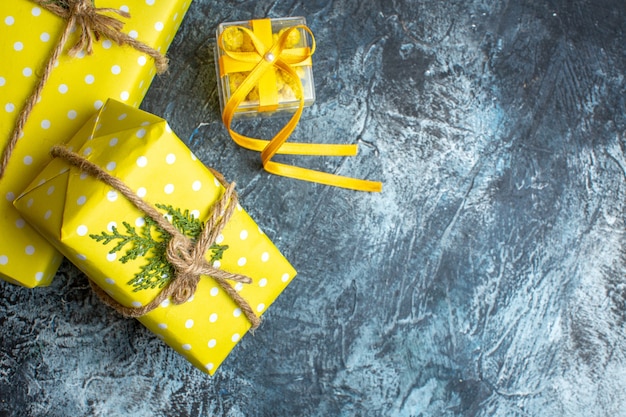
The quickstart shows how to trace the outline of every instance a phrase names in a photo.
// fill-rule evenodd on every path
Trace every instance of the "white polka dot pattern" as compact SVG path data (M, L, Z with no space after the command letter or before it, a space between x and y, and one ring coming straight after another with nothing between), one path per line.
M129 187L152 204L160 203L184 210L204 223L210 214L210 208L223 191L223 187L214 186L214 177L206 168L172 132L165 129L165 120L110 99L105 105L96 119L92 119L69 144L80 153L87 154L90 161L122 178ZM143 259L120 263L123 252L110 253L116 243L105 245L89 236L115 229L124 234L130 226L139 233L146 224L145 217L118 192L91 177L82 179L70 168L64 182L57 180L63 161L55 161L34 181L37 185L30 188L15 203L23 217L52 236L58 230L49 225L62 222L64 255L76 261L80 268L96 283L107 290L119 302L128 306L147 305L156 295L159 289L149 289L136 292L127 283L144 263ZM176 305L167 300L162 302L159 307L138 319L146 326L200 369L213 373L251 326L242 311L214 279L206 277L200 280L196 293L187 302ZM252 278L253 284L230 283L257 315L262 315L295 275L294 269L243 209L238 206L229 222L216 240L217 244L228 246L216 266L230 272L245 274ZM36 202L53 200L54 196L64 194L67 206L46 206ZM34 256L39 253L34 246L21 249ZM99 125L100 129L90 138L90 133ZM78 262L78 255L83 256L83 261Z
M56 142L68 140L95 110L99 109L108 97L116 97L137 105L141 102L155 73L151 60L143 54L126 47L119 47L113 42L105 39L94 43L94 55L79 54L75 59L63 54L56 63L37 105L28 120L5 176L0 183L0 195L5 196L10 192L17 194L26 188L33 178L49 161L48 149ZM0 114L0 148L4 148L24 102L34 89L46 60L55 46L64 27L64 22L42 7L38 7L28 0L0 1ZM0 264L0 277L27 287L49 285L62 259L58 252L27 224L22 224L17 234L16 222L20 217L13 207L12 201L0 198L0 229L13 236L10 242L0 239L0 257L6 261ZM166 51L182 20L172 17L184 15L190 2L186 0L110 0L105 7L119 7L125 4L133 13L131 19L124 19L124 31L136 33L138 39L162 51ZM25 258L24 247L34 246L36 255ZM55 211L51 209L48 220L54 224ZM72 44L77 40L78 33L74 33L68 42Z

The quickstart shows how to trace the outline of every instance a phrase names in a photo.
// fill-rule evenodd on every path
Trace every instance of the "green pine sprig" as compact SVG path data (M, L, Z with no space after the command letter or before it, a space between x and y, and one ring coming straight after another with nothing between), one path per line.
M126 247L124 255L118 259L122 263L141 258L145 258L146 262L127 284L133 286L133 293L146 289L162 288L174 277L175 271L172 265L167 261L166 250L171 236L151 218L146 216L144 225L138 230L126 222L122 223L125 229L122 233L117 227L112 227L110 234L104 231L99 234L90 234L91 238L105 245L116 242L116 245L108 252L112 254L123 251ZM194 217L188 210L182 211L169 205L156 204L157 208L164 210L168 219L180 232L194 241L202 232L204 226L202 222ZM208 249L211 253L210 263L221 260L229 245L214 244Z
M157 204L154 205L160 209L165 211L169 217L170 222L180 231L190 238L195 238L200 235L203 229L203 225L201 221L193 216L191 214L187 209L183 212L170 205ZM150 221L154 221L151 218ZM155 225L158 226L155 221Z

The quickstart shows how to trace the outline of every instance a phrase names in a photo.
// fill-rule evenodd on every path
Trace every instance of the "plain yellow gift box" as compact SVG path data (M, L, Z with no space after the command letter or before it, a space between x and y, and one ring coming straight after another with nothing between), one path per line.
M146 216L111 187L56 158L52 160L14 204L20 213L95 283L120 303L128 307L144 306L158 295L159 288L135 291L129 282L146 263L145 257L121 263L122 251L110 251L116 243L104 244L93 237L104 232L110 234L115 229L124 234L127 224L139 233L146 224ZM163 119L110 99L93 119L87 123L68 144L71 149L118 178L152 206L168 205L205 221L211 207L223 193L224 188L211 173L174 134ZM139 318L142 323L197 367L212 374L251 326L233 300L209 277L202 277L193 298L183 304L175 305L167 300L154 310ZM215 243L228 246L216 266L225 271L249 276L253 283L232 285L260 316L284 289L296 274L295 270L246 212L239 205Z
M58 252L24 222L12 205L13 200L49 161L49 150L52 145L67 141L110 96L137 107L147 91L156 71L151 58L127 46L120 46L104 38L93 44L94 53L90 55L80 54L74 58L63 53L45 85L40 102L36 104L14 151L4 176L0 181L0 225L4 238L0 240L0 278L28 287L46 285L50 283L62 259ZM31 94L47 60L66 24L64 20L28 0L3 0L0 4L0 148L5 149L22 105ZM130 19L120 19L125 23L122 31L165 54L192 0L96 0L96 7L121 9L130 12ZM67 43L66 50L75 44L78 35L77 30Z

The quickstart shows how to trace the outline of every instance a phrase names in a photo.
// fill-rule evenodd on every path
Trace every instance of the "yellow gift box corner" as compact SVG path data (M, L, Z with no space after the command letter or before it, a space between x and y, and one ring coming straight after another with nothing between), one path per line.
M12 206L12 201L50 160L49 153L51 145L66 142L109 97L115 97L136 107L140 104L156 72L150 57L126 45L120 46L104 37L93 44L93 54L78 53L77 57L71 57L66 53L76 42L80 31L76 30L70 37L65 48L45 84L39 102L35 105L13 152L4 176L0 181L0 227L10 238L0 241L0 279L28 287L44 286L50 283L62 259L59 253L30 227ZM56 46L67 22L31 0L0 1L0 57L0 150L5 148L23 105L33 92L47 60ZM163 53L167 50L192 0L159 1L150 4L144 0L97 0L97 7L126 10L131 17L123 20L123 32Z
M120 261L123 251L112 251L115 243L106 244L93 237L102 234L145 232L146 216L110 186L55 157L14 202L21 215L101 288L117 301L127 307L139 307L151 302L160 291L158 287L136 291L129 283L147 262L143 257L124 263ZM171 206L204 222L209 215L211 208L224 192L224 187L215 177L174 134L163 119L110 99L97 114L66 144L69 148L121 180L146 202L154 206ZM168 299L138 320L199 369L212 375L251 326L239 307L212 278L203 276L194 295L185 303L176 305ZM233 287L260 316L285 288L296 274L295 270L241 206L237 205L232 217L216 240L217 245L227 246L220 260L214 265L225 271L250 276L252 284L237 284Z

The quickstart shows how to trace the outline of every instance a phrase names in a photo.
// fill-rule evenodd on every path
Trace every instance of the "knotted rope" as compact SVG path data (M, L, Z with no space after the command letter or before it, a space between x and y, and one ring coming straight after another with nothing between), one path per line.
M140 307L127 307L119 303L99 287L90 281L93 289L103 302L126 317L138 317L144 315L158 306L170 296L174 304L184 303L194 294L201 276L206 275L214 279L239 307L251 324L253 330L259 326L260 321L249 304L227 281L251 283L252 279L244 275L231 273L215 268L206 261L205 254L230 219L238 203L238 199L234 189L235 183L228 184L220 174L211 170L214 175L225 186L225 192L212 208L210 217L206 222L202 232L194 243L190 239L173 226L158 210L139 197L125 184L119 179L109 174L97 165L62 146L52 147L51 153L52 157L60 157L73 166L110 186L118 191L136 207L151 218L171 236L166 253L168 261L175 269L175 276L159 294L147 305Z
M31 0L36 4L68 21L61 35L57 44L45 65L38 83L31 95L25 102L21 110L9 140L3 151L2 158L0 162L0 179L4 177L8 164L17 142L23 134L25 125L35 105L39 101L42 92L54 67L66 44L70 34L74 28L78 28L80 34L79 41L67 52L71 57L82 51L93 54L93 41L102 38L107 38L121 45L128 45L140 52L147 54L154 59L158 74L164 72L168 65L168 60L156 50L122 32L124 23L114 17L102 13L115 13L122 17L130 18L130 13L112 8L96 8L91 0Z

